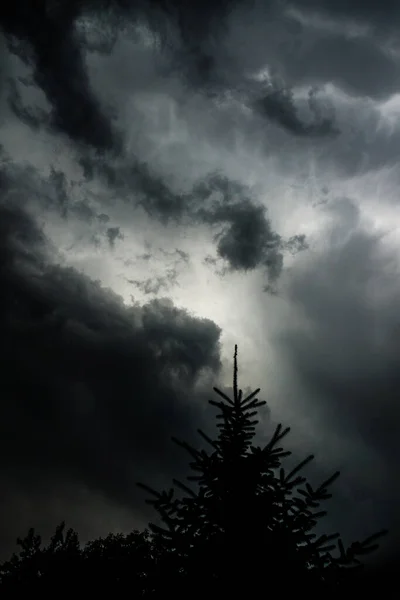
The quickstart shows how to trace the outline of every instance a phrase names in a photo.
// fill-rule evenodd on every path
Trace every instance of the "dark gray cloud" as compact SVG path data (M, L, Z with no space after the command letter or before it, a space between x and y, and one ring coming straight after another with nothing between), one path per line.
M115 247L116 240L121 239L124 237L120 230L120 227L108 227L106 233L109 244L111 248Z
M259 67L267 64L287 80L286 86L272 89L257 104L264 114L296 135L330 135L337 130L328 118L312 124L303 123L296 111L291 98L291 86L295 84L313 85L332 82L353 93L382 98L395 91L400 76L396 58L378 43L382 38L376 38L373 30L370 35L349 36L344 28L318 29L306 18L318 12L329 18L350 17L361 23L366 21L375 27L381 24L391 28L400 13L395 3L390 2L379 8L372 3L332 2L316 3L312 0L295 0L291 3L272 2L251 4L226 0L214 3L160 2L152 6L139 2L134 8L127 2L58 2L56 6L44 1L32 14L28 1L18 0L11 12L0 16L13 50L33 66L35 83L42 88L52 109L48 116L42 110L24 104L15 82L11 82L10 103L19 118L34 127L50 125L64 132L74 140L90 144L97 148L121 150L121 136L112 123L112 115L98 102L90 85L84 62L84 51L111 52L121 27L142 20L159 33L172 60L172 71L179 72L182 77L187 70L190 86L216 92L235 89L238 81L243 81L243 69L250 59L256 69L254 59L260 51ZM262 42L258 51L251 40L230 54L226 50L226 43L238 41L230 38L229 20L241 19L242 12L246 17L266 24L265 39L271 38L271 43ZM96 21L94 26L84 28L82 20L85 16ZM291 8L303 10L305 21L293 15ZM20 80L19 87L26 85Z
M28 3L22 0L13 5L12 9L0 15L1 23L9 41L11 50L17 53L24 61L32 65L35 83L43 90L51 107L48 121L50 126L66 134L77 142L88 143L99 148L109 148L115 146L117 139L108 117L103 111L94 95L89 84L82 51L74 29L75 20L79 12L79 3L74 1L70 3L60 3L40 2L33 10ZM37 128L40 116L21 106L15 90L11 98L13 109Z
M196 218L215 227L223 225L215 237L218 256L224 260L230 270L247 271L262 267L266 270L268 278L267 289L275 284L283 269L284 252L288 250L295 252L307 248L305 236L301 235L285 240L273 230L271 223L267 216L265 206L256 203L252 200L250 190L239 184L217 174L210 177L195 187L194 196L202 200L202 204L195 212Z
M10 50L33 68L33 83L42 88L50 107L49 112L23 100L24 89L32 84L25 78L9 79L9 105L16 116L32 128L52 128L65 134L78 144L88 144L100 150L112 150L120 154L123 147L123 136L117 129L111 112L98 101L91 87L84 57L86 51L111 52L122 26L121 18L131 23L142 19L165 39L165 48L170 54L172 70L184 77L186 72L191 86L214 94L232 88L232 81L226 78L218 62L218 40L227 34L223 19L239 3L226 0L216 3L187 4L183 3L161 3L155 12L139 5L134 10L125 3L116 2L106 7L103 1L95 5L88 3L57 3L57 9L45 1L31 15L28 3L21 0L8 15L2 19ZM285 89L275 88L266 93L255 105L259 112L295 135L331 135L336 130L328 118L310 125L302 122L291 99L290 82ZM90 33L94 26L85 34L85 27L79 27L79 18L85 17L99 20L98 29L106 32L106 41L97 45L91 41ZM165 19L174 21L176 28L165 30ZM141 175L144 184L150 183L142 166ZM315 62L311 57L307 57L307 64ZM291 64L297 62L290 56ZM317 49L317 58L322 54ZM178 33L178 41L173 37ZM275 2L273 6L276 15Z
M0 11L0 24L7 37L9 49L33 68L34 81L44 92L51 107L49 116L23 104L17 88L12 84L9 101L14 112L27 124L33 127L45 124L68 135L74 142L88 144L99 149L121 149L121 139L112 122L112 117L98 101L91 88L85 64L84 51L110 53L117 39L118 30L129 22L142 20L160 33L167 47L177 45L165 35L172 23L185 49L185 66L193 63L192 69L201 74L204 70L204 58L198 57L202 44L211 31L217 32L221 18L235 2L231 0L221 0L215 3L193 2L189 6L186 2L132 3L122 0L93 2L76 0L56 2L44 0L33 7L27 0L17 0L9 9ZM98 20L97 35L93 25L87 30L78 21L84 17ZM182 63L177 56L177 68L182 68Z
M299 136L331 136L339 133L331 118L320 118L318 112L318 101L312 88L309 93L309 104L312 111L318 115L314 122L310 123L305 123L299 116L293 98L293 94L290 89L271 86L271 89L265 92L261 98L257 100L254 104L255 109L263 116L267 117L272 121L276 122L292 134Z
M273 85L266 95L264 103L268 118L280 123L285 129L297 135L325 135L329 138L339 128L330 114L314 123L305 123L298 113L292 98L293 89L300 86L312 90L317 86L332 84L354 97L367 97L382 101L397 92L399 85L398 40L395 27L392 32L388 31L397 22L398 10L378 11L383 19L376 19L372 11L362 11L363 3L354 11L350 2L338 10L335 3L294 2L256 2L251 5L244 3L231 16L229 33L222 44L215 50L216 71L227 89L245 88L249 92L249 83L244 81L246 74L268 70L269 80L285 82ZM263 104L262 96L255 100L260 110ZM386 26L386 35L379 23ZM324 107L319 100L320 109ZM346 5L348 10L346 21Z
M185 211L185 198L183 194L174 193L163 179L146 163L133 159L117 162L109 155L101 155L87 153L80 157L79 163L83 170L84 180L93 181L97 178L105 185L119 194L121 198L133 203L137 197L136 204L143 207L148 214L156 215L166 224L171 220L181 219Z
M2 290L0 317L2 392L0 427L0 469L3 479L2 515L11 512L16 495L23 493L26 504L42 484L49 488L48 497L52 496L51 487L61 486L61 498L69 482L79 484L103 495L116 505L140 511L143 500L134 488L137 478L163 479L167 472L173 474L179 466L171 452L170 434L186 436L201 422L205 398L204 379L216 376L219 369L219 328L209 320L196 319L167 300L158 299L142 306L126 307L118 296L70 268L50 263L44 235L31 217L23 210L8 207L3 199L0 204L0 286ZM3 541L16 534L16 523L1 523ZM43 515L29 514L32 524ZM74 507L65 508L71 517Z

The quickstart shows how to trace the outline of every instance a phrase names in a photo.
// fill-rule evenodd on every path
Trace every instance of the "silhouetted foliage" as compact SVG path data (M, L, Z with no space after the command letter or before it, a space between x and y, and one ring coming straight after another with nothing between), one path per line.
M104 538L99 538L81 546L76 532L71 529L64 533L66 523L61 523L47 546L42 544L41 536L31 529L26 537L17 541L21 549L19 554L14 554L11 559L0 566L0 578L1 590L14 589L17 584L32 591L44 592L59 589L79 590L83 588L94 590L113 590L124 589L128 585L133 594L142 595L148 587L148 582L157 553L151 536L147 530L140 532L136 530L126 535L120 534L110 534Z
M190 466L194 474L187 477L194 487L173 479L176 487L185 493L178 498L173 490L158 492L143 484L137 484L155 497L149 503L154 505L162 521L161 525L149 524L150 530L134 531L128 534L110 534L81 546L76 532L60 523L47 546L43 546L41 538L32 528L24 539L17 539L21 550L0 567L0 594L22 588L30 592L53 593L59 590L74 592L85 590L92 592L129 593L131 597L169 597L181 598L201 594L216 595L258 594L266 587L286 594L290 592L303 592L312 598L319 593L355 590L353 576L362 565L360 558L378 548L377 540L387 532L381 531L360 542L356 542L345 548L338 534L316 536L316 524L327 514L319 505L331 496L329 488L339 475L338 471L317 487L313 487L301 473L302 469L313 460L313 455L309 456L287 472L282 461L291 454L282 447L282 441L291 429L278 425L269 442L263 447L253 445L256 430L258 409L267 403L257 400L258 389L244 397L237 383L237 347L234 348L233 399L215 387L220 400L209 400L219 411L217 415L219 432L215 440L199 429L201 436L211 448L210 452L196 449L185 442L173 439L192 456Z
M318 536L314 531L318 521L327 514L319 509L321 502L330 498L329 488L339 475L338 471L317 487L312 487L300 471L315 457L309 456L287 473L282 463L283 459L292 453L283 449L281 443L290 430L278 425L271 439L263 448L252 445L258 421L254 418L264 402L257 399L258 389L244 398L237 384L237 348L235 346L233 388L233 399L214 387L221 400L210 400L210 404L218 408L219 432L217 439L212 439L199 429L199 434L211 447L211 451L199 450L180 440L173 440L188 452L193 459L189 466L195 472L186 479L197 483L194 489L175 479L174 484L186 494L182 497L176 497L174 488L160 493L143 484L137 484L156 498L149 501L158 511L164 526L150 524L151 530L159 536L159 542L165 550L160 556L157 576L161 590L184 594L195 589L210 593L260 593L268 578L269 586L278 587L284 584L284 591L303 591L308 594L337 589L341 585L347 585L354 571L362 565L360 558L376 549L378 539L387 532L381 531L360 542L356 542L345 548L338 533ZM288 579L282 582L282 576Z

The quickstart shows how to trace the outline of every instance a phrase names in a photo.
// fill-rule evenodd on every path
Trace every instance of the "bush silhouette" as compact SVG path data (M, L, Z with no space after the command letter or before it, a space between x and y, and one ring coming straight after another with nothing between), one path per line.
M105 592L115 595L128 593L133 597L165 598L171 594L176 598L200 595L259 594L264 588L283 594L298 592L312 598L324 593L354 590L357 583L356 572L362 565L360 558L378 548L377 540L387 532L381 531L360 542L356 542L345 548L338 534L316 536L315 527L326 514L319 505L331 496L329 489L340 473L335 473L318 487L312 487L300 471L314 458L309 456L287 472L283 465L284 458L291 454L280 445L291 429L278 425L269 442L263 447L253 445L256 430L258 409L266 403L257 399L258 389L244 398L237 384L237 349L235 345L233 380L233 399L215 387L219 400L209 402L220 411L217 415L219 432L215 440L199 430L200 434L210 447L210 451L196 449L185 442L173 440L190 454L192 474L187 479L195 483L192 487L174 479L173 483L184 493L179 498L174 489L159 492L141 483L137 484L153 496L148 502L154 506L160 517L160 525L149 523L150 529L100 538L81 546L76 532L61 523L47 546L43 546L41 538L32 528L26 537L17 541L22 550L0 566L0 594L23 588L30 592L53 593L60 589L74 593L78 591Z
M41 536L36 534L34 529L30 529L26 538L16 540L21 549L19 554L14 553L10 560L0 566L0 587L3 598L5 591L23 587L31 592L53 592L59 589L73 591L78 591L83 588L89 590L116 592L123 589L128 585L133 595L141 596L146 593L149 578L156 555L156 550L148 530L141 532L135 530L128 534L110 534L104 538L99 538L81 546L76 532L70 529L65 532L65 523L60 523L47 546L42 544Z
M211 448L209 452L196 449L183 441L173 440L192 456L190 467L195 473L186 478L196 484L195 489L175 479L174 484L184 492L183 497L177 498L174 489L160 493L141 483L137 484L153 496L148 502L154 505L162 520L162 525L150 524L150 528L158 537L158 544L163 547L157 577L161 590L183 595L195 589L210 593L258 593L266 584L275 581L274 587L279 587L285 575L283 591L297 591L314 594L349 586L354 573L362 564L359 558L379 547L376 542L387 531L381 531L360 542L356 542L345 548L338 534L317 536L314 530L318 522L327 512L320 510L320 504L331 496L329 488L339 475L338 471L317 487L313 488L299 472L315 457L309 456L288 473L281 462L291 453L281 448L281 442L291 429L278 425L271 439L263 448L252 445L258 421L254 419L260 407L266 403L257 399L259 388L245 398L237 384L237 346L235 346L233 384L233 399L214 387L221 400L209 402L218 409L219 431L217 439L212 439L199 429L198 432Z

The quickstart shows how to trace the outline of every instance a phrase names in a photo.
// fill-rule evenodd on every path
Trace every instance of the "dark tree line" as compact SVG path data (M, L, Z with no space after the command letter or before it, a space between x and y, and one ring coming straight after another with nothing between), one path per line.
M174 440L191 455L189 484L174 480L175 489L159 492L143 484L138 484L152 496L151 502L160 518L161 525L149 524L149 530L109 536L81 545L77 533L61 524L47 546L43 546L41 538L32 528L25 539L19 539L20 552L0 566L0 591L14 592L17 588L43 592L91 590L129 593L132 597L173 595L176 599L194 594L258 594L269 589L284 595L290 592L304 593L312 596L356 590L361 581L362 557L378 548L377 540L387 532L382 531L345 548L338 534L317 535L314 528L326 514L320 505L331 496L330 487L339 475L339 471L316 487L311 485L301 471L314 457L309 456L287 472L283 461L290 453L281 445L290 429L279 425L268 443L262 447L253 445L256 431L258 409L266 403L257 399L258 389L244 398L237 384L237 347L235 347L232 399L215 387L219 399L209 401L218 411L218 434L214 440L199 429L199 433L209 448L198 450L185 442Z

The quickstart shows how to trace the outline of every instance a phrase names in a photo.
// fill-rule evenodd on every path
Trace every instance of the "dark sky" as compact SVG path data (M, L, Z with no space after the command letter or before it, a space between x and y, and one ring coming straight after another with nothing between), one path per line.
M299 458L311 451L317 455L314 477L343 469L328 524L348 536L365 536L385 526L392 530L385 548L393 554L400 537L398 465L400 458L398 437L400 370L399 198L400 164L400 4L396 1L295 0L291 2L218 2L40 1L15 0L0 11L0 339L2 389L0 396L0 556L13 551L15 538L34 525L46 535L64 518L84 539L144 525L150 516L135 481L164 486L184 469L186 458L170 443L170 435L192 439L196 428L213 426L207 403L213 385L230 386L233 346L239 344L240 385L262 388L261 397L269 402L260 435L265 435L277 420L293 426L292 447Z

